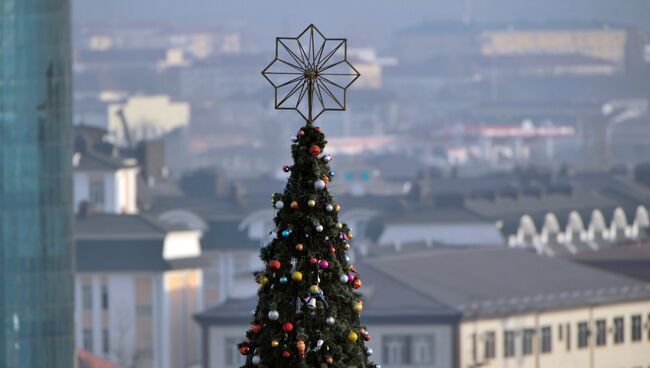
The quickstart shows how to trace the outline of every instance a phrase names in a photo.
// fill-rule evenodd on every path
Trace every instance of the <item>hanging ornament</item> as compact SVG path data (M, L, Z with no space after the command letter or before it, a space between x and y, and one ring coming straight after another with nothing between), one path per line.
M312 264L315 264L319 261L314 257L313 256L310 260L311 265Z
M333 357L329 356L326 359L326 363L330 365L334 364L333 363Z
M345 244L344 242L344 248L346 251L350 249L350 244L346 242Z
M322 157L322 158L325 163L329 163L333 158L332 156L333 155L327 154Z
M323 180L319 179L320 180L315 181L314 185L315 189L320 190L324 189L326 185L326 184Z
M368 347L366 349L366 355L369 356L373 355L373 351L372 348Z
M315 128L314 126L314 129L317 133L321 133L321 128L320 126L316 126Z
M342 207L338 204L337 203L334 207L334 208L336 212L340 212L341 208Z
M268 316L269 320L275 321L279 319L280 315L278 311L274 310L272 310L268 312Z
M330 252L332 253L336 253L336 248L333 246L330 247Z
M348 232L347 235L348 239L353 239L353 234L352 232Z
M283 230L282 232L282 236L286 238L287 237L290 235L291 231L289 230Z
M288 359L291 357L291 353L288 351L284 351L282 354L283 358Z
M298 209L299 207L299 205L297 201L292 201L290 205L291 208L294 209Z
M316 345L312 350L316 352L318 352L322 347L324 343L324 340L320 339L319 339L316 344Z
M297 282L301 281L303 278L303 276L301 272L297 271L292 273L292 279Z
M274 205L276 209L282 209L284 206L284 202L280 200L276 201Z
M286 173L290 171L291 170L290 166L286 165L283 166L283 171Z
M297 133L297 136L300 137L304 136L305 134L304 130L300 129Z
M309 151L312 156L318 156L321 152L320 146L314 145L310 147Z
M279 280L280 284L287 284L288 280L287 277L283 276L279 278Z
M331 204L327 204L325 207L325 208L327 212L331 212L335 209L334 208Z
M320 233L321 232L324 230L323 226L319 224L317 226L316 224L315 230Z
M353 283L352 287L355 289L358 289L362 286L362 282L360 278L356 278Z
M358 302L354 304L353 308L352 308L355 313L360 314L362 313L363 308L363 304L360 302Z
M269 280L266 276L262 276L258 279L258 283L263 286L267 285L269 281Z
M251 362L255 365L259 365L261 361L261 358L258 356L253 356Z
M302 243L298 243L297 245L296 243L295 249L298 251L302 251L304 249L304 245Z
M343 274L344 275L340 275L340 282L343 283L347 283L349 280L347 275Z
M309 290L310 293L318 293L320 290L319 286L317 285L312 285Z
M269 266L272 268L277 270L278 269L281 267L281 262L277 260L272 260L269 262Z
M329 171L328 175L331 177L334 177L335 176L335 172L333 171Z
M335 318L330 316L326 318L326 324L330 326L334 325L335 321Z
M348 276L348 278L350 282L354 281L356 277L355 276L353 273L349 273Z
M368 335L363 336L363 339L367 342L371 341L371 335L367 334Z
M287 333L288 333L292 332L294 327L292 323L290 322L286 322L283 326L283 330Z
M275 348L278 346L279 346L279 342L276 340L272 340L271 345L274 349Z
M315 207L316 203L316 201L312 199L309 199L307 203L309 207Z
M341 230L343 228L343 224L339 222L339 223L336 224L336 228L339 230Z
M302 358L304 359L305 355L305 342L302 340L298 340L296 344L297 350L301 357Z
M347 336L348 341L352 342L350 343L355 343L357 341L358 337L355 331L350 331Z
M250 342L246 341L238 344L238 347L240 354L244 355L248 355L251 353Z
M327 269L329 266L329 262L326 260L321 260L321 262L319 264L320 268L323 269Z
M262 331L262 325L258 323L255 323L251 325L251 329L253 333L258 334Z

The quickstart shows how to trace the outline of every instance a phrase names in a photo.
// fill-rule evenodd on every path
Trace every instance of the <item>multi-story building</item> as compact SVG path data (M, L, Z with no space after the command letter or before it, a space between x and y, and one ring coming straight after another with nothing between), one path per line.
M193 368L199 359L199 329L192 321L192 315L203 309L203 300L200 239L201 231L172 228L144 215L135 214L129 215L80 213L77 218L75 235L77 272L75 280L75 326L76 346L125 367L146 368Z
M20 1L3 1L0 16L0 119L0 277L0 315L2 319L0 330L0 366L13 368L30 367L68 368L73 366L73 280L71 130L71 83L70 1L33 0L27 3Z
M494 249L455 251L435 251L388 257L370 262L375 268L389 271L391 275L424 294L456 310L463 315L458 327L457 367L540 367L644 367L650 360L650 284L637 280L575 264L566 260L538 256L529 251L504 248Z

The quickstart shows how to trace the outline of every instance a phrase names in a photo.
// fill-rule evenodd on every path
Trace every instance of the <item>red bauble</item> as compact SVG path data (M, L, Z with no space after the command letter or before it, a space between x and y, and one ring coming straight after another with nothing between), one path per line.
M281 262L277 260L271 260L269 263L269 265L271 268L278 269L281 267Z
M286 165L283 166L283 171L285 172L289 172L291 170L290 166Z
M353 283L352 287L355 289L358 289L362 286L362 282L360 278L356 278Z
M291 322L286 322L283 326L283 330L288 333L291 333L289 332L293 331L294 326L293 325Z
M371 341L371 337L370 335L366 335L362 337L364 338L363 339L367 342Z
M252 333L259 334L262 330L262 325L258 323L256 323L251 326Z
M321 128L320 126L316 126L314 129L315 131L319 133L321 132Z
M304 130L300 129L297 134L298 137L301 137L305 135L305 134Z
M247 345L241 345L239 348L239 350L240 354L244 355L248 355L250 352L250 347Z
M283 358L288 359L291 357L291 353L288 351L284 351L282 354Z
M311 258L310 261L311 264L315 264L319 261L315 258Z
M320 147L314 145L310 147L309 151L312 156L318 156L321 152L321 151Z

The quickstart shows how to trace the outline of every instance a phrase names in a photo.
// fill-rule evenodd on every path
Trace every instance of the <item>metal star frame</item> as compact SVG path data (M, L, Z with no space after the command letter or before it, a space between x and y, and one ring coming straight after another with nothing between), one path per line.
M295 110L309 123L313 123L324 111L346 111L346 93L351 84L361 75L347 60L347 40L343 38L326 38L312 23L298 36L294 38L284 37L276 37L275 59L262 71L263 76L272 84L275 90L275 108L281 110Z

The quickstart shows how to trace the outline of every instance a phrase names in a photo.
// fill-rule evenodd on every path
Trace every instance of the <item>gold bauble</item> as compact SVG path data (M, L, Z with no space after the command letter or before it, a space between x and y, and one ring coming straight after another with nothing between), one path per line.
M293 272L291 277L292 277L293 280L299 282L297 281L301 281L303 278L303 276L301 272L295 271L297 272Z
M358 314L361 314L363 307L362 303L358 302L356 303L355 303L353 307L353 311Z
M275 347L279 346L279 342L277 340L273 340L271 343L271 346L275 348Z
M316 201L314 200L308 200L307 204L308 204L309 207L315 207L316 203Z
M355 343L357 341L358 337L358 336L355 331L350 331L347 336L348 341Z
M318 293L320 290L319 286L317 285L312 285L309 290L310 293Z

